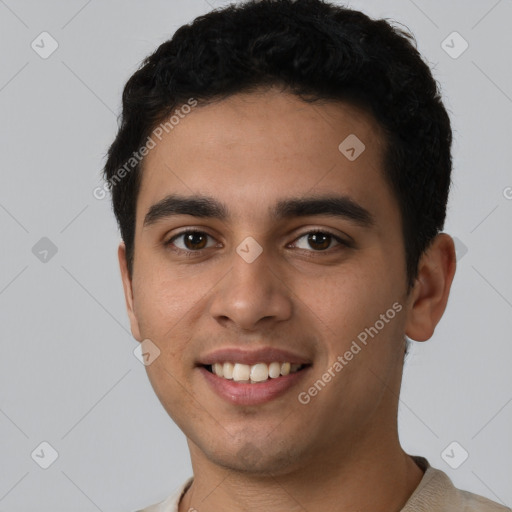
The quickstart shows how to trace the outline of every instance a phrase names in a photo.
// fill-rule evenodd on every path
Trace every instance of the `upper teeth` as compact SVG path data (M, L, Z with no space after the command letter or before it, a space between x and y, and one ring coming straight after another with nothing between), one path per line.
M236 381L242 381L261 382L271 378L276 378L283 374L283 376L297 371L302 365L298 364L292 364L288 362L281 363L279 362L273 362L268 365L265 363L258 363L253 365L249 365L238 363L224 362L226 363L216 363L212 365L212 370L217 376Z

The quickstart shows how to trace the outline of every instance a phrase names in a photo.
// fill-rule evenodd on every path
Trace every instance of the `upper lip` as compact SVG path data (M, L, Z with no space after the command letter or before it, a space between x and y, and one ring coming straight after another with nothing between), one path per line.
M292 364L311 364L311 361L307 358L286 350L272 347L267 347L251 350L244 349L237 347L226 347L228 348L219 349L202 356L198 364L203 366L218 363L231 362L252 365L259 363L284 362L288 362Z

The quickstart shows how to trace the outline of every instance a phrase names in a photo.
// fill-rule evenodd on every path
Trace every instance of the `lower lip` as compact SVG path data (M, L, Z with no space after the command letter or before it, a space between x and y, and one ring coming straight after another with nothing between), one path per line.
M263 382L254 383L248 382L237 382L220 377L210 372L204 367L198 368L208 383L219 396L229 402L236 405L256 405L268 402L282 395L303 379L311 367L309 366L301 370L275 379L271 378Z

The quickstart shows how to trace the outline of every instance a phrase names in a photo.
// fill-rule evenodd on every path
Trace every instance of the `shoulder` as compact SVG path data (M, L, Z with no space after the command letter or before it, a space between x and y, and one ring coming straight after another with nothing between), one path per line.
M440 470L431 466L424 457L416 456L411 456L415 461L424 471L424 476L420 483L405 505L401 512L512 512L512 509L486 498L467 491L461 490L456 488L447 474Z
M511 512L512 509L484 497L465 491L459 491L460 495L465 507L464 510L466 512Z
M194 477L190 477L177 489L168 497L162 501L148 506L143 509L138 510L135 512L178 512L180 500L192 483Z

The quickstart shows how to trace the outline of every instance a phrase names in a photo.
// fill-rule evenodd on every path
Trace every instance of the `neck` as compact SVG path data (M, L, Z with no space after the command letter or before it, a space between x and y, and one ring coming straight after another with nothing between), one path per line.
M223 511L228 512L272 510L276 512L302 512L306 510L328 510L334 512L343 512L349 510L371 510L375 512L399 512L421 481L423 473L410 456L401 449L397 436L384 442L382 432L377 444L369 442L367 437L356 442L357 450L353 444L347 449L323 452L315 458L284 474L268 475L258 475L236 472L202 460L200 464L194 464L194 455L198 455L198 448L189 441L194 469L194 481L180 503L179 512L194 510L205 512Z

